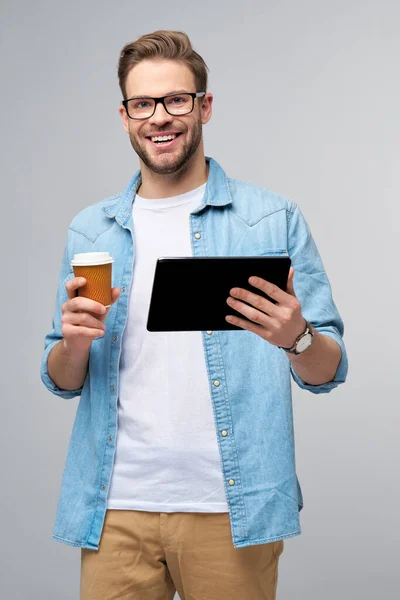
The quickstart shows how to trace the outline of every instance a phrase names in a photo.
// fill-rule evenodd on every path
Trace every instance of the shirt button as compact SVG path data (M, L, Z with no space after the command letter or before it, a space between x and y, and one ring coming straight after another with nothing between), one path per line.
M115 343L118 339L118 337L116 334L113 338L113 340Z
M207 334L210 335L213 333L212 330L210 330L206 331Z
M226 430L223 430L221 433L222 436L225 437L229 434L228 433Z
M221 383L217 380L216 379L213 383L215 387L218 387L220 384Z
M113 436L108 436L108 441L111 442L113 438L111 437Z
M112 393L113 392L115 392L115 388L113 385L111 388Z
M105 484L102 484L101 487L102 491L103 490L106 488Z
M234 486L235 485L235 481L232 479L230 480L228 481L230 482L228 482L230 486Z
M201 238L201 234L200 233L196 233L194 237L197 239L200 239Z
M125 287L122 287L120 291L123 293L127 290L126 289Z

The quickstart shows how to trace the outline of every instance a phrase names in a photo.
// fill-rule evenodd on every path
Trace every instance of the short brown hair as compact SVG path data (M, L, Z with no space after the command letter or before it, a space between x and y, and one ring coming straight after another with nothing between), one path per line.
M143 60L148 59L152 59L159 60L166 59L179 61L188 66L195 78L196 91L207 91L208 76L207 71L209 70L204 60L193 48L189 38L186 33L179 31L159 30L152 33L144 35L136 40L125 45L121 51L118 66L118 73L119 85L124 99L127 99L126 90L126 81L128 74L133 67Z

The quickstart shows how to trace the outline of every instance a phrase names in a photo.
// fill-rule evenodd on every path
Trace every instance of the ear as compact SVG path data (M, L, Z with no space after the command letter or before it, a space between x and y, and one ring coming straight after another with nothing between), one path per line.
M201 108L202 124L205 125L211 119L212 113L212 109L213 95L210 93L206 93L206 94L202 99Z
M129 118L126 112L125 107L121 104L119 107L119 113L121 117L123 125L123 127L126 133L129 133Z

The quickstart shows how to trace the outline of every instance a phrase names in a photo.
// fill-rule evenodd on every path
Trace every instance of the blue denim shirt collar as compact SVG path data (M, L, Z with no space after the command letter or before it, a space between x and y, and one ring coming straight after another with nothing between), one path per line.
M194 212L200 212L206 205L217 206L224 206L232 203L232 199L228 183L228 179L224 171L216 161L210 157L205 157L207 165L209 166L209 174L207 182L206 189L201 206ZM102 207L103 210L108 217L113 218L121 225L125 225L131 215L132 205L136 193L141 183L141 172L139 169L134 175L123 193L116 203Z

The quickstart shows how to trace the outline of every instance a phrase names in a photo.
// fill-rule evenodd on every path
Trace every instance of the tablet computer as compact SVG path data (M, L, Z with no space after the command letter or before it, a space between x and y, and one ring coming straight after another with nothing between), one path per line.
M268 256L176 257L159 257L156 263L147 321L147 330L151 332L170 331L244 330L224 320L226 315L230 314L246 318L225 303L232 287L241 287L274 301L260 290L252 286L247 280L252 276L261 277L285 290L291 263L291 259L286 255Z

